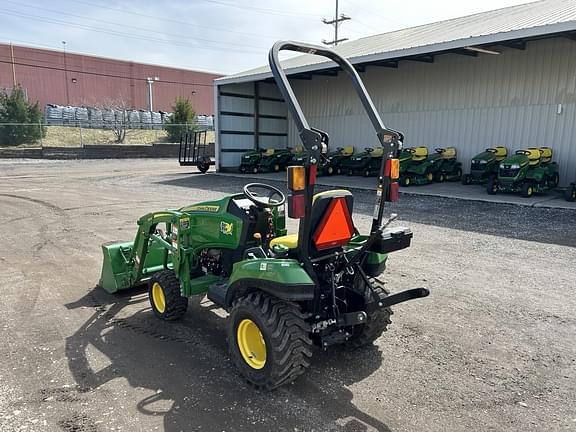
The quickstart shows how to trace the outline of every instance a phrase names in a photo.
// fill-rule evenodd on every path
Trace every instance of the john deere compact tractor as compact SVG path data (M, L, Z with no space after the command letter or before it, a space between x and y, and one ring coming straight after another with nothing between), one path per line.
M349 161L352 156L354 152L354 146L348 146L344 148L339 147L336 151L330 152L326 155L322 157L318 165L318 175L326 175L341 174L344 165Z
M383 152L382 148L365 148L365 151L361 153L352 155L348 161L343 165L342 169L345 170L348 175L362 175L366 177L377 175L382 162Z
M559 175L557 171L557 164L552 161L553 152L551 148L547 147L529 148L516 151L515 154L508 157L501 161L499 165L498 176L489 180L487 184L487 193L492 195L501 191L516 193L520 192L523 197L530 197L535 193L546 192L557 187L559 180Z
M498 176L499 163L507 157L508 151L506 147L498 146L499 147L489 148L473 157L471 161L470 170L470 174L464 174L462 177L462 184L466 185L475 184L482 184L487 182L490 178Z
M395 215L383 221L384 203L398 199L399 133L384 126L354 67L334 51L322 47L292 42L277 42L270 51L269 60L273 75L295 122L307 156L303 166L288 167L288 198L275 187L260 183L246 184L242 192L216 200L184 206L179 209L148 213L138 220L138 231L134 242L103 245L104 260L100 285L110 294L146 282L153 315L162 320L175 320L185 315L190 295L205 294L217 305L228 311L227 333L230 356L240 372L249 382L260 388L271 389L293 381L309 366L314 344L324 348L338 343L358 347L373 343L390 325L391 306L428 295L428 289L417 288L390 295L378 277L384 269L388 253L409 247L413 233L408 228L388 228ZM318 162L328 147L329 138L326 133L309 126L278 59L280 50L290 50L324 56L335 62L349 75L374 128L383 152L374 212L370 232L360 234L353 221L354 195L345 189L314 193ZM299 219L298 233L286 233L284 206L287 201L288 217Z

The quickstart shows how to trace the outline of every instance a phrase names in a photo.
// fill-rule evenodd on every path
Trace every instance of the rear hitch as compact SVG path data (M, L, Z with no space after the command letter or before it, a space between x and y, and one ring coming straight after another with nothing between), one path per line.
M414 288L416 289L411 289L394 294L388 296L379 300L368 304L366 307L367 312L369 313L376 309L381 308L390 307L397 304L411 300L426 297L430 294L429 290L425 288Z

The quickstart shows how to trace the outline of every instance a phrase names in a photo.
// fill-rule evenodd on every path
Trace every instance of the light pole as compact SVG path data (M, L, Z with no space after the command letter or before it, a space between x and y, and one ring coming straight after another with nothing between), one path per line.
M67 61L66 54L66 41L62 41L63 49L64 66L65 78L65 86L66 94L67 106L70 106L69 85L68 84Z
M155 76L157 77L147 77L148 91L148 97L149 111L152 112L153 110L153 101L152 84L157 81L159 81L159 77Z

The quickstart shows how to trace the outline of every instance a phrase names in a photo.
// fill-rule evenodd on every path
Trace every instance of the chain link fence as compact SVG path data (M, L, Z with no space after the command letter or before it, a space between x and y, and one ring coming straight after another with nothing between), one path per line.
M169 143L174 141L169 139L168 134L164 129L158 128L151 129L145 128L135 128L119 125L97 128L93 124L57 125L47 125L43 123L34 124L26 123L0 123L0 148L14 147L21 148L61 147L80 148L86 145L125 144L126 145L148 145L160 143ZM176 127L183 132L206 128L201 125L181 125L175 124L170 127ZM214 142L214 130L208 130L208 142Z

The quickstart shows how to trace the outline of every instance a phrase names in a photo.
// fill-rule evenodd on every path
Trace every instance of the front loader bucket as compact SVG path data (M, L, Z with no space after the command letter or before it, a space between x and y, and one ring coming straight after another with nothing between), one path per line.
M114 293L121 289L129 288L130 284L129 280L130 270L127 263L127 259L133 246L133 242L126 242L124 243L110 243L102 245L103 257L103 262L101 275L99 285L105 290L110 293Z

